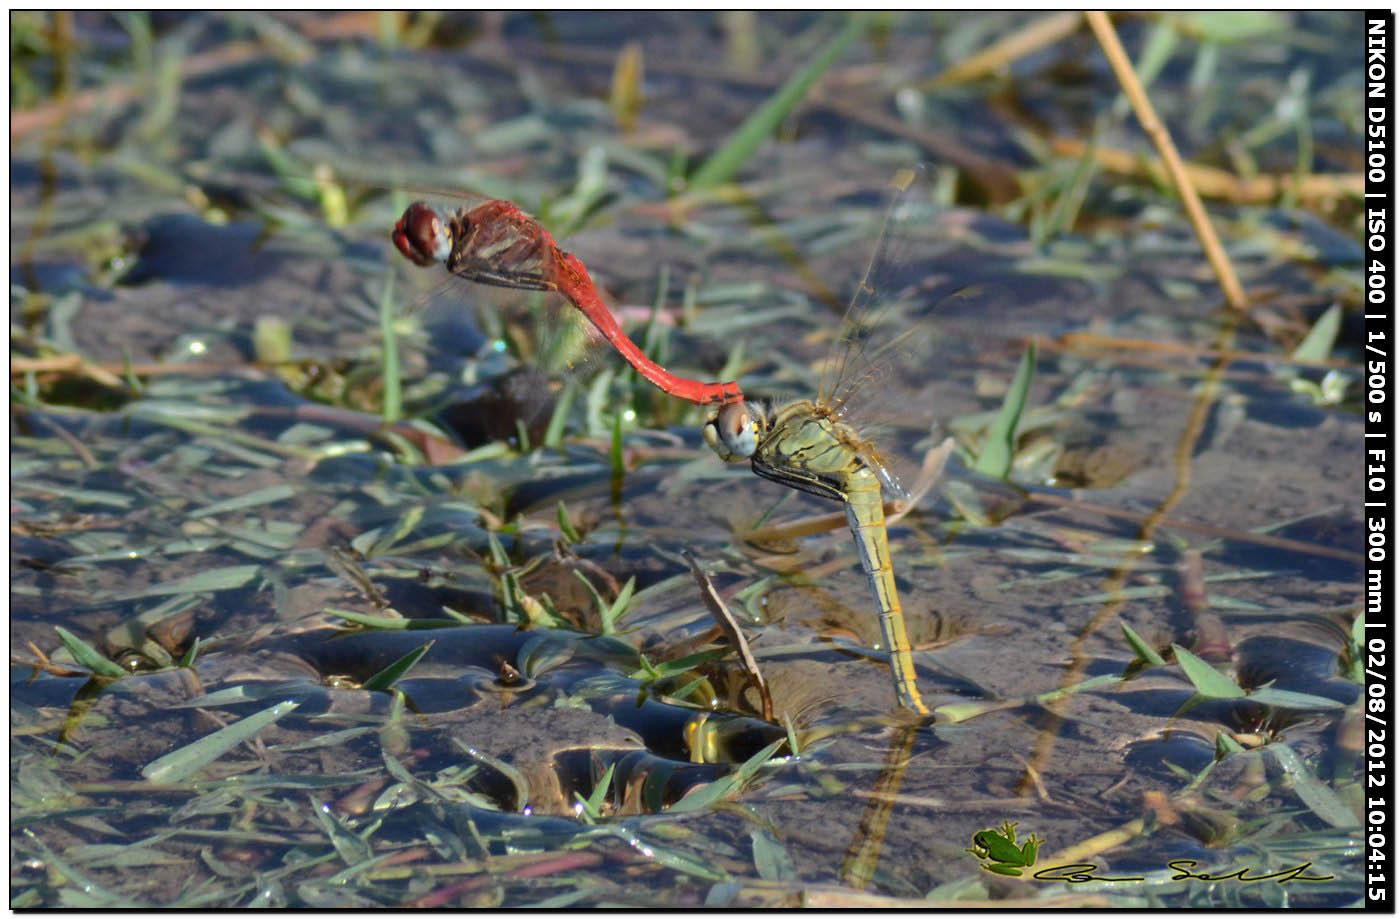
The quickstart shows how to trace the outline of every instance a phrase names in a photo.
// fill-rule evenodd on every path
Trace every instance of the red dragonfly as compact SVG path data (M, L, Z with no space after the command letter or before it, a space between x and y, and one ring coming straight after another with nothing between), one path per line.
M441 263L452 273L467 280L502 287L556 292L586 316L599 333L647 380L668 394L702 405L724 405L742 403L745 397L736 382L706 383L677 376L647 357L622 329L601 298L581 260L558 247L540 223L507 200L492 200L445 214L419 200L411 204L396 223L392 236L395 246L408 259L421 267Z

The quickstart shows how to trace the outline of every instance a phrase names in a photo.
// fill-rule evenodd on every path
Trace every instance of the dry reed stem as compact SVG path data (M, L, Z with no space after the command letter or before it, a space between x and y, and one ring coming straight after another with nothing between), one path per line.
M1225 170L1193 163L1184 163L1184 168L1194 188L1203 196L1239 204L1259 204L1273 202L1288 192L1305 201L1328 201L1346 197L1360 197L1364 190L1364 176L1360 173L1297 175L1266 175L1244 178ZM1167 180L1167 172L1160 160L1124 150L1096 147L1091 154L1099 166L1113 173L1162 181ZM1058 156L1081 158L1090 146L1079 138L1055 138L1050 141L1051 151Z
M1136 74L1106 13L1102 11L1085 11L1085 16L1141 125L1156 147L1181 198L1189 220L1214 270L1230 307L1242 312L1248 307L1248 301L1229 260L1220 243L1166 128L1157 115Z

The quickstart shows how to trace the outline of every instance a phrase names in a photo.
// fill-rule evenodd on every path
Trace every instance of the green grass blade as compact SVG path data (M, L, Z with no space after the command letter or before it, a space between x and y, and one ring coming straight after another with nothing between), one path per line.
M564 387L556 402L545 432L543 438L543 446L550 449L559 449L562 445L564 432L572 406L577 396L579 387L577 380L571 378Z
M985 436L979 453L974 464L974 470L980 474L1004 479L1010 470L1014 454L1014 440L1017 426L1025 407L1033 376L1035 357L1035 348L1032 344L1027 346L997 417Z
M1133 648L1138 657L1151 666L1163 666L1166 662L1149 644L1128 625L1124 622L1120 624L1125 637Z
M355 866L368 860L372 855L371 845L354 833L331 813L328 808L313 797L308 797L309 801L317 820L334 848L346 865Z
M631 576L621 589L616 599L610 608L603 611L603 634L614 634L617 630L617 624L626 612L631 601L635 588L636 578Z
M255 577L260 569L259 565L239 565L212 569L174 580L153 584L120 597L124 601L154 596L213 592L241 588Z
M1304 693L1265 687L1249 693L1248 698L1252 701L1280 708L1303 710L1318 710L1345 709L1344 704L1330 698Z
M457 626L468 620L463 620L448 618L409 618L371 615L337 608L326 608L325 612L350 622L367 628L381 630L427 630Z
M1357 816L1332 789L1323 784L1307 767L1294 750L1286 743L1271 743L1264 748L1265 755L1270 756L1280 768L1286 777L1291 780L1294 790L1302 801L1319 817L1334 827L1358 827L1359 823Z
M386 423L395 423L402 418L402 389L396 331L394 323L395 311L393 292L394 275L391 273L387 276L383 294L379 303L379 322L381 335L383 386L382 417Z
M127 676L127 672L103 655L96 649L72 633L61 627L55 625L55 631L76 662L96 675L115 678Z
M564 502L560 499L557 503L557 520L561 534L569 544L577 544L583 540L577 529L573 524Z
M1300 344L1293 350L1291 357L1297 360L1320 361L1326 360L1332 351L1339 331L1342 314L1339 304L1334 304L1319 317Z
M239 744L249 740L264 728L298 707L300 702L286 699L267 709L242 719L196 741L150 762L141 771L142 776L152 783L163 784L178 783L193 775Z
M760 877L767 881L778 883L791 881L797 874L790 855L782 844L771 833L761 828L750 831L754 865Z
M1227 754L1246 752L1244 747L1230 735L1222 731L1217 733L1216 740L1216 745L1217 757L1222 757Z
M613 415L613 422L611 435L610 462L612 480L619 488L624 477L625 469L625 463L623 451L622 424L622 412Z
M583 806L584 812L592 821L600 818L602 805L610 787L616 764L614 763L609 765L605 773L600 779L586 800L576 793L576 797Z
M745 120L720 149L710 156L693 175L689 184L692 191L706 191L729 180L801 101L815 81L830 68L851 43L865 32L871 20L869 12L852 14L844 29L804 67L796 73L765 103Z
M667 810L670 814L692 813L709 808L712 805L732 795L737 795L757 771L768 762L775 752L788 741L785 737L774 741L753 755L732 774L694 791L686 795Z
M1236 684L1234 680L1220 673L1204 660L1174 643L1172 647L1178 661L1189 680L1200 694L1209 698L1241 698L1246 695L1245 691Z
M407 673L431 648L437 640L433 639L398 659L373 676L362 685L363 689L374 691L386 691Z
M199 637L195 636L189 648L179 661L177 666L184 667L191 667L198 657L201 642Z
M190 512L187 516L191 519L214 515L236 510L244 510L266 504L283 501L294 496L296 492L290 484L283 483L278 485L256 490L243 495L210 504Z

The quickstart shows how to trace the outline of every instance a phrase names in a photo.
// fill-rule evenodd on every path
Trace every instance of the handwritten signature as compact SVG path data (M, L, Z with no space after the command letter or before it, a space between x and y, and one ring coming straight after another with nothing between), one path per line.
M1200 864L1195 859L1175 859L1166 863L1175 873L1170 880L1195 880L1212 882L1232 880L1242 883L1254 883L1271 880L1281 884L1293 881L1319 882L1335 879L1332 875L1315 876L1303 874L1312 867L1311 861L1266 874L1252 876L1248 867L1229 872L1214 874L1189 870ZM1091 881L1110 882L1143 882L1145 877L1113 877L1098 875L1099 866L1092 863L1075 863L1045 868L1037 871L1031 876L1037 880L1062 881L1073 884L1086 883Z

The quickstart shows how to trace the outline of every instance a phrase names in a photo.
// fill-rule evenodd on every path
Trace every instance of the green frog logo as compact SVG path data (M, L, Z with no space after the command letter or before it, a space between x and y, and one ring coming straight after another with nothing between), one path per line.
M971 847L965 850L982 861L981 867L991 872L1007 876L1021 877L1023 868L1029 868L1035 864L1039 847L1044 841L1033 833L1018 848L1015 828L1017 823L1006 821L999 830L985 829L974 834Z

